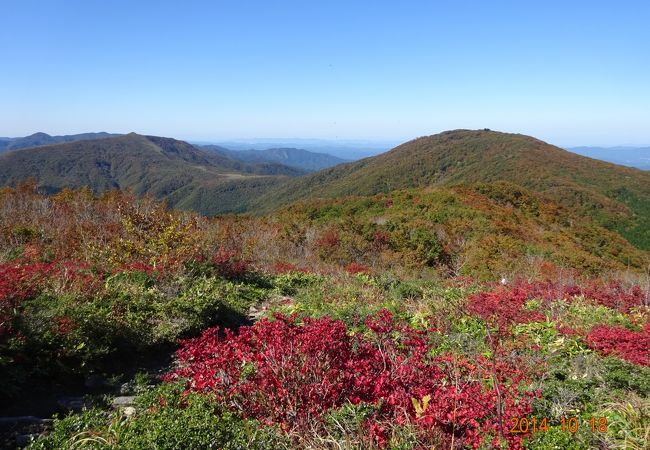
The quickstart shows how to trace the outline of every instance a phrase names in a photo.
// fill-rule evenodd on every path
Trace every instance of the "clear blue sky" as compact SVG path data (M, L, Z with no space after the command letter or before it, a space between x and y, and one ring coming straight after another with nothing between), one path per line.
M0 0L0 136L19 136L42 130L53 135L89 131L136 132L199 140L264 137L402 140L456 128L485 128L530 134L559 145L650 144L650 1L379 1L200 1Z

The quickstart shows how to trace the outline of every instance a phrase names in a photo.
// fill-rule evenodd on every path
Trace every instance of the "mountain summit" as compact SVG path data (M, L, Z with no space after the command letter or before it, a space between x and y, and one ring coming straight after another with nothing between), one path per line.
M574 154L529 136L484 130L454 130L409 141L381 155L338 166L288 181L262 197L257 205L264 210L300 199L338 197L348 195L371 195L400 189L442 185L455 185L507 181L540 193L552 200L575 210L576 214L590 216L599 223L620 233L639 248L650 249L650 173L636 169L619 166Z

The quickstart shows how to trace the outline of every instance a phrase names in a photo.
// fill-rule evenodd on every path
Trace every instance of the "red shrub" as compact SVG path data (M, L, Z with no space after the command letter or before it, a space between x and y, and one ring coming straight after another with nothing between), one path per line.
M472 313L499 326L502 331L506 330L508 325L515 323L523 323L544 320L544 316L540 312L529 311L524 308L525 303L531 299L538 299L545 303L555 300L563 300L570 301L573 297L582 296L599 304L624 312L629 312L632 307L643 305L645 300L645 293L637 286L627 289L623 288L621 284L616 282L605 284L594 281L583 287L575 285L563 285L549 281L532 283L522 281L518 281L510 285L497 287L493 291L480 293L470 297L468 309Z
M324 233L317 242L318 247L322 249L328 250L336 247L340 244L340 240L338 231L334 229L330 229Z
M349 273L350 274L360 274L358 273L370 274L371 272L370 268L355 262L352 262L345 267L345 271Z
M383 231L376 231L373 236L372 246L373 250L378 251L384 250L390 245L390 241L391 237L389 232Z
M40 283L54 268L54 264L38 263L32 264L0 264L0 303L12 302L19 301L32 295L40 288Z
M34 297L47 288L59 292L63 291L67 292L74 291L90 295L103 286L103 277L92 273L88 264L75 261L57 261L50 263L10 263L0 264L0 343L17 335L14 325L15 320L20 316L23 302L28 299ZM71 324L64 321L63 325L55 322L54 330L68 330Z
M615 281L607 283L598 280L594 280L587 283L583 286L573 285L564 285L548 281L533 283L519 282L515 286L526 289L531 297L529 298L538 298L546 300L556 300L560 299L569 300L573 297L582 296L601 305L624 312L629 312L633 307L643 305L646 299L645 294L639 286L633 286L627 290L620 282Z
M139 261L135 261L119 266L113 273L132 272L140 272L148 275L152 275L156 272L156 268L150 264L146 262Z
M0 344L13 334L12 318L22 301L36 294L42 287L42 282L53 269L53 264L36 263L32 264L0 264Z
M524 309L525 302L530 299L536 297L527 285L521 285L510 288L497 288L495 291L479 293L470 297L468 307L469 312L495 324L504 332L510 324L515 323L525 323L544 320L544 316L540 313Z
M229 278L239 278L245 275L250 270L249 263L241 259L235 251L230 250L226 250L222 248L212 257L211 261L219 275Z
M275 273L282 274L288 273L295 272L299 271L298 267L292 264L284 262L276 262L273 266L273 270Z
M281 262L276 262L273 266L273 272L278 274L282 274L296 272L306 273L310 273L309 269L301 268L291 263Z
M517 388L524 376L512 366L483 360L473 363L449 357L429 357L429 340L431 331L419 331L395 323L386 310L366 320L370 333L349 335L343 322L328 318L306 319L301 323L294 317L277 316L275 321L261 320L251 327L241 327L238 335L226 330L222 337L217 329L208 329L198 338L185 341L177 354L181 367L167 376L167 380L185 378L189 390L214 393L217 399L245 415L270 423L277 423L286 431L301 434L318 428L323 413L347 402L376 404L379 411L367 425L368 433L378 445L385 444L386 430L381 424L414 423L422 440L432 443L444 442L447 447L452 441L471 446L478 446L486 439L495 438L501 433L515 448L520 444L522 436L507 434L508 418L529 414L531 397L519 394ZM423 411L416 411L413 404L430 395L429 406ZM500 389L484 384L483 379L497 380Z
M584 334L581 332L570 327L562 325L557 325L556 328L557 332L563 335L570 336L580 336Z
M55 330L58 334L63 335L69 334L70 332L74 330L76 326L74 322L71 318L67 317L59 317L56 321L56 325Z
M592 328L586 339L589 346L594 349L606 355L615 355L630 362L641 365L646 366L650 365L650 320L641 331L632 331L622 327L616 326L598 325Z
M601 283L593 282L581 290L580 294L595 301L599 304L624 312L629 312L632 307L644 305L646 299L646 295L639 286L634 286L629 289L625 289L620 282L611 282L607 284Z

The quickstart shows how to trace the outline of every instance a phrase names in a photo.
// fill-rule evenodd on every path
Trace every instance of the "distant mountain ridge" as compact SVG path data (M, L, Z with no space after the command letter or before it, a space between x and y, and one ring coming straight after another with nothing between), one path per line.
M38 132L31 135L23 137L7 138L0 138L0 152L15 150L53 144L86 140L90 140L107 138L120 136L119 134L115 134L104 132L90 133L86 133L71 135L52 136L42 132Z
M236 151L249 150L265 150L279 148L296 148L306 150L310 152L328 154L346 160L356 160L380 154L399 144L399 141L389 141L341 140L286 138L277 138L273 139L268 138L264 139L237 140L209 143L205 142L199 144L204 145L214 144L221 147Z
M167 201L170 205L195 210L207 214L244 208L248 200L256 197L252 193L287 177L303 174L300 170L274 163L251 164L203 151L188 143L169 138L131 134L93 140L81 140L12 151L0 154L0 185L14 185L32 178L43 191L54 193L64 188L89 187L95 194L114 189L128 189L139 195L148 194ZM215 192L214 199L205 199L208 192Z
M318 153L296 148L272 148L264 150L231 150L221 146L211 145L205 145L200 148L223 154L235 159L251 163L273 162L300 169L311 172L335 166L348 161L325 153Z

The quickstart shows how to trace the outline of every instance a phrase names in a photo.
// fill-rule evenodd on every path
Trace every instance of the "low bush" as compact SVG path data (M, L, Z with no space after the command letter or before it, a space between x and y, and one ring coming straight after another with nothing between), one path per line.
M606 355L614 355L631 362L639 365L646 366L650 365L650 320L641 331L634 331L621 327L617 326L597 325L590 331L586 338L588 345L592 348Z
M278 426L289 435L303 438L324 432L323 414L347 404L377 406L364 427L374 446L387 447L394 427L413 425L419 443L448 446L452 442L472 446L503 439L513 445L521 444L522 436L508 433L506 427L508 418L528 414L535 393L519 392L526 377L515 365L484 359L472 362L447 355L430 357L430 330L417 330L396 322L386 310L366 319L366 331L349 334L343 322L324 317L317 319L278 316L272 321L264 319L251 327L242 327L236 335L229 330L209 329L198 338L186 341L176 354L181 366L168 376L168 380L187 379L187 392L198 392L213 396L217 403L227 405L239 414Z
M127 417L122 409L108 413L95 409L55 420L53 432L30 445L29 450L53 450L78 448L102 450L106 449L145 450L154 448L162 450L193 449L209 449L238 450L245 449L274 450L288 447L279 433L252 420L242 418L232 412L220 410L209 396L185 393L180 385L166 384L147 392L137 398L136 413Z

